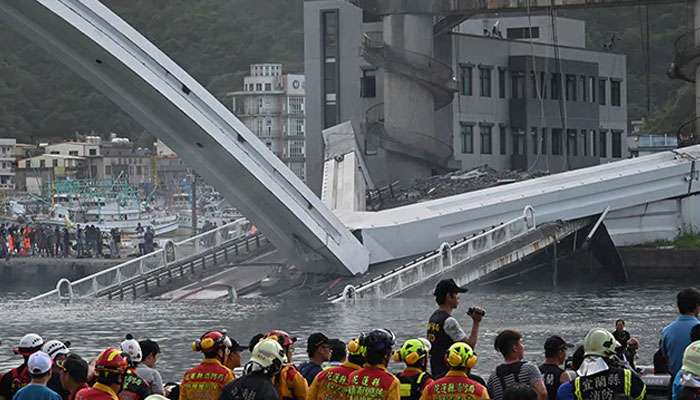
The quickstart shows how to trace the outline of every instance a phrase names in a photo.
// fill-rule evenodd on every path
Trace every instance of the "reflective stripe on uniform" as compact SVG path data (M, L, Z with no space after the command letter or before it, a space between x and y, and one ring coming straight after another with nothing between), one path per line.
M625 368L624 373L624 392L625 396L630 396L631 394L631 382L632 380L631 371Z
M411 395L412 385L410 384L401 383L400 386L400 396L403 397L408 397Z
M575 396L577 400L583 400L583 398L580 387L581 386L580 382L581 378L579 377L577 377L574 381L574 396Z

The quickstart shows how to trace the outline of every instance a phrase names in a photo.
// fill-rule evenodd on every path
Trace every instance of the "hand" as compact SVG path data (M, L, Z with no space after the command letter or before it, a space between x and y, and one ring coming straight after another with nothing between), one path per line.
M478 307L474 307L474 312L471 313L470 316L474 323L480 323L482 320L485 314L485 310L482 310L484 309Z

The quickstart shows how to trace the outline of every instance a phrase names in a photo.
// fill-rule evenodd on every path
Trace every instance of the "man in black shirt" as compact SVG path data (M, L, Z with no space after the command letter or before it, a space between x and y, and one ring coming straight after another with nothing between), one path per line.
M555 335L550 337L546 340L544 345L545 353L545 360L543 364L538 367L542 375L547 392L548 400L556 400L557 391L560 385L569 381L569 377L561 367L567 359L567 354L566 352L568 348L573 348L573 345L567 343L560 337Z

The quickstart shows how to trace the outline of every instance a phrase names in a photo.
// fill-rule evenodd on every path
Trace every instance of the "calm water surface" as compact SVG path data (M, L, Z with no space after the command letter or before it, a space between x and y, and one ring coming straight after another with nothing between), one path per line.
M0 370L5 370L19 363L10 350L24 333L35 332L47 339L54 338L71 341L75 350L85 357L93 357L108 345L116 345L128 332L139 338L151 338L159 342L163 351L159 366L165 380L179 380L183 372L199 360L199 355L191 351L190 343L206 330L224 328L241 343L246 344L254 334L275 328L285 329L300 337L296 353L297 361L304 359L305 339L309 333L317 331L346 340L360 332L376 327L387 327L393 330L400 340L425 335L425 323L436 306L432 297L359 302L354 305L330 305L311 299L240 299L235 305L216 302L172 302L154 301L130 302L82 302L66 305L53 303L35 304L23 303L12 299L24 298L27 294L0 292ZM649 364L656 348L660 329L675 317L675 294L685 283L648 283L621 287L533 288L531 284L482 288L466 294L456 316L469 329L465 311L469 305L479 305L487 310L477 349L480 359L475 372L487 376L501 359L491 345L499 329L510 328L520 330L525 336L528 360L541 362L543 342L548 335L558 334L579 344L589 328L596 326L612 328L616 318L626 319L629 333L641 339L640 364Z

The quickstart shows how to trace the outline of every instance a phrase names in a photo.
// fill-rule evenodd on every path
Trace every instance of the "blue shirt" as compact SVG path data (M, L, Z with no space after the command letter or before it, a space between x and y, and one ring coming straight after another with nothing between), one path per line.
M315 376L323 370L322 366L310 361L301 364L298 368L298 370L306 380L309 386L313 383Z
M669 370L674 377L681 368L683 354L686 348L690 343L690 334L691 330L695 325L700 324L700 321L694 316L681 315L675 320L664 328L661 333L663 350L669 362Z
M44 385L34 384L30 383L30 384L24 387L17 392L14 396L12 400L62 400L62 398L54 391L50 389Z
M675 377L673 381L672 390L672 400L677 400L678 396L682 390L681 378L683 373L679 370Z
M575 400L574 394L573 391L573 386L571 382L567 382L561 385L560 385L557 391L556 399L559 400Z

